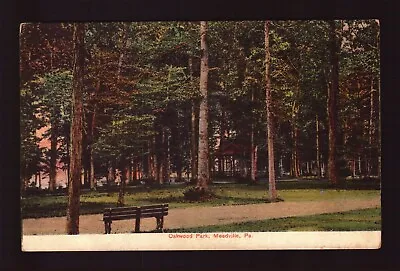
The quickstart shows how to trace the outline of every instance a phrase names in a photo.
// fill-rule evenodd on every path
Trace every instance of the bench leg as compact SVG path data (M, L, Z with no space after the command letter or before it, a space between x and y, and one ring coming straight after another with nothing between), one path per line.
M140 231L140 217L137 217L135 221L135 233L139 233Z
M161 227L161 232L163 232L164 219L163 215L161 218L160 229Z
M163 216L161 217L156 217L157 226L156 230L162 232L163 232L163 224L164 218Z
M105 226L105 234L110 234L111 232L111 223L113 222L109 221L106 221L104 222Z

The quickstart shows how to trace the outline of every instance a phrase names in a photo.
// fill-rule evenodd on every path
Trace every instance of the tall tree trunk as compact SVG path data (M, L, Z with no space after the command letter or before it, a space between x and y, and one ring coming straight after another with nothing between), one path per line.
M58 129L58 111L56 108L54 111L54 115L52 116L51 131L51 137L50 142L51 140L50 153L50 158L49 177L49 189L50 191L54 191L56 187L56 183L57 161L57 151Z
M155 136L153 136L148 142L148 147L149 151L148 156L148 178L154 180L156 180L156 166L155 143Z
M378 173L378 177L381 181L381 90L380 77L380 73L378 73L378 132L377 144L378 150ZM377 48L380 48L380 31L377 31ZM377 21L378 25L379 27L379 21Z
M162 184L163 180L163 171L162 173L163 167L163 149L162 151L163 146L162 141L163 134L163 130L162 128L159 132L158 137L156 140L156 154L155 158L156 164L156 180L158 184Z
M255 139L254 116L252 116L251 123L251 131L250 140L250 174L251 182L255 183L256 181L256 173L257 169L256 160L257 147L255 145ZM252 89L251 92L251 98L252 104L254 107L254 89Z
M380 80L380 76L378 79L378 145L378 178L381 179L381 91Z
M21 167L24 168L19 170L21 170L20 179L20 193L21 199L26 190L27 174L28 170L28 166L29 165L25 164Z
M110 187L111 183L115 183L116 176L115 169L111 162L110 163L110 164L108 168L107 181L107 186Z
M375 95L376 91L374 88L374 83L373 78L371 78L370 97L370 110L369 131L369 143L370 147L369 152L369 160L368 175L371 175L372 171L372 165L373 157L375 153L376 145L376 139L375 141L376 135L376 127L375 122L376 124L375 99Z
M196 187L204 190L208 189L209 175L209 156L208 129L208 73L209 69L208 64L208 55L207 32L207 21L201 21L200 25L201 47L201 56L200 79L200 91L202 96L200 105L199 124L199 134L198 157L198 179Z
M182 167L178 167L177 170L177 180L181 181L183 177Z
M266 109L267 133L268 155L268 162L269 184L269 199L274 202L277 198L277 194L275 182L275 177L274 154L274 129L272 107L271 87L270 78L270 63L271 59L269 47L269 21L265 21L265 50L266 54L265 61L266 68L265 72L266 86Z
M254 149L252 151L251 171L251 180L252 182L256 182L257 174L257 160L258 150L258 146L254 146Z
M197 138L198 132L198 125L197 110L196 101L194 100L192 101L191 116L191 176L192 180L197 180L198 171L197 164L198 162L197 158L198 152L197 146L198 142ZM193 68L192 57L189 57L189 75L191 80L192 80L193 74Z
M118 207L122 207L125 205L125 201L124 199L127 175L127 164L124 160L121 164L120 183L118 199L117 204Z
M41 180L41 171L39 170L38 174L39 180L38 185L39 189L42 189Z
M127 48L128 50L129 45L129 41L127 33L129 29L129 23L127 22L124 23L124 28L123 30L121 39L124 43L122 47L121 49L120 47L120 55L118 63L117 80L117 84L119 84L121 82L122 72L123 63L126 53Z
M316 116L316 152L317 170L317 178L321 178L321 169L320 152L320 146L319 133L320 135L319 128L319 118L317 113Z
M293 144L292 148L291 163L292 167L291 168L291 175L297 179L300 175L299 165L298 136L297 120L298 116L299 107L296 100L293 101L292 110L292 140ZM296 95L297 98L298 94L299 90L297 90Z
M250 150L250 176L251 180L253 183L256 182L256 167L255 163L256 159L255 155L256 151L256 147L254 143L254 126L252 123L251 127L251 131Z
M222 109L222 114L220 124L220 137L219 148L220 150L224 150L225 143L226 122L225 115L226 117L226 113L223 107ZM218 166L219 166L219 172L222 173L222 176L225 175L225 157L223 153L221 153Z
M294 168L295 176L296 178L300 177L301 174L300 173L299 149L298 144L299 146L298 139L299 138L298 135L299 129L298 129L295 124L294 129Z
M87 163L84 163L83 170L83 185L86 189L88 186L88 168Z
M74 48L75 54L74 58L73 83L72 112L71 139L71 154L69 187L68 198L67 219L66 230L68 234L79 234L79 223L80 201L81 174L82 162L82 133L83 127L82 123L83 113L83 87L84 65L85 60L84 55L85 50L84 45L85 27L83 23L74 23Z
M68 159L67 160L67 189L69 186L69 181L68 181L70 178L70 163L71 159L70 148L70 140L71 142L70 134L66 139L66 150Z
M153 176L155 181L159 182L159 166L158 151L156 151L156 136L154 136L153 139L153 144L152 146L153 150L152 159L153 163L153 167L152 176Z
M90 162L89 169L89 175L90 189L92 190L96 190L95 173L94 168L94 164L93 151L94 150L90 149L90 159L89 164Z
M128 182L131 183L132 183L134 179L134 175L136 175L136 167L137 163L136 159L132 158L130 161L129 168L129 178Z
M336 151L337 147L337 97L339 90L339 80L338 57L338 51L336 37L336 32L335 21L331 20L333 21L329 21L330 31L330 60L331 68L330 79L330 83L328 91L328 116L329 138L329 145L328 168L328 177L331 184L336 185L338 184L337 167L337 155Z
M95 101L94 102L93 107L93 111L90 115L88 128L88 146L89 166L89 177L90 187L93 191L94 190L96 189L95 176L94 168L93 149L93 142L95 123L97 107ZM94 93L93 94L93 99L99 91L100 89L101 83L99 79L96 84L96 88Z
M169 135L168 130L166 127L163 127L162 136L162 179L162 183L168 183L169 179L169 152L168 139Z

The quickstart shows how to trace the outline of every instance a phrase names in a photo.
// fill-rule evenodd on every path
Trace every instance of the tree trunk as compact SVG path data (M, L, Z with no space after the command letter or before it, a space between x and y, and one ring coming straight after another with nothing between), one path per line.
M255 146L253 150L252 151L251 171L251 178L252 182L256 182L257 174L257 160L258 146Z
M336 32L335 21L329 21L330 31L330 61L331 63L330 86L328 90L328 115L329 137L329 145L328 168L328 177L331 184L336 185L338 184L337 167L337 155L336 151L337 147L337 97L339 90L339 81L338 58L338 51L335 30Z
M153 155L153 167L154 171L153 172L155 182L156 180L159 184L160 180L159 176L160 170L160 162L159 158L158 151L156 151L156 137L154 137L154 142L153 140L154 145L153 146L154 150Z
M266 69L265 73L266 85L266 109L267 133L268 155L268 163L269 185L269 199L274 202L277 198L277 194L275 182L275 177L274 154L274 129L272 107L271 87L270 78L270 63L271 59L269 47L269 21L265 21L265 53L266 51L265 63Z
M70 160L71 162L70 146L71 136L69 135L67 139L66 137L66 144L67 158L68 156L67 163L67 190L69 187L70 171Z
M88 186L88 174L87 163L84 163L83 170L83 185L86 189Z
M225 141L225 136L226 128L225 123L226 125L225 115L225 111L223 107L222 110L222 114L220 122L220 136L219 149L222 151L224 149ZM223 153L222 152L219 160L218 169L221 175L222 172L222 176L226 175L225 174L225 157Z
M317 178L321 178L321 167L320 154L320 150L319 129L319 118L317 113L316 116L316 152L317 170Z
M168 139L169 135L168 130L166 127L163 127L162 136L162 179L162 183L168 183L169 179L169 152Z
M127 166L125 162L124 161L121 165L120 182L119 192L117 204L117 207L123 207L125 204L124 197L125 193L127 170Z
M148 140L148 152L147 159L148 167L147 178L154 180L156 179L155 174L154 155L154 136L153 138Z
M69 187L68 198L67 219L66 230L68 234L79 234L79 222L80 200L81 175L82 161L82 133L83 127L82 123L83 111L83 91L84 61L85 61L84 54L84 45L85 27L83 23L74 23L74 52L75 50L73 73L73 86L72 109L71 140L71 154Z
M181 181L183 177L182 168L183 167L178 167L177 172L177 180Z
M254 135L255 134L251 133L251 137L250 152L250 172L250 176L251 180L253 183L256 182L256 167L255 163L256 159L255 155L256 151L256 146L254 146Z
M20 194L21 198L23 196L26 189L26 183L28 167L27 164L24 164L22 167L24 168L20 170L23 171L19 173L21 173L20 176Z
M113 167L110 162L110 164L108 168L107 183L108 186L110 186L110 184L115 182L115 171L114 167Z
M56 187L56 182L57 162L57 149L58 131L57 110L55 110L53 117L52 115L53 120L51 126L51 137L50 141L51 141L50 157L49 178L49 191L54 191Z
M88 146L89 166L89 177L90 187L93 191L94 190L96 189L95 176L94 168L93 149L93 141L95 124L96 114L96 104L93 104L93 111L90 115L88 131ZM100 89L101 82L98 79L96 86L95 93L92 95L94 96L97 94Z
M372 77L371 79L370 100L370 112L369 129L370 127L369 134L369 143L370 147L369 152L369 161L370 161L368 169L368 175L371 175L372 171L372 163L374 155L377 152L373 151L376 149L376 127L375 123L376 123L375 100L375 95L376 91L373 86L374 82Z
M378 83L378 178L381 179L381 89L380 82L380 78L379 76Z
M42 189L41 180L41 174L40 169L38 173L39 180L38 185L39 189Z
M298 134L297 121L297 117L299 109L299 107L296 100L293 101L292 110L292 140L293 144L292 148L291 163L292 167L291 168L291 176L297 178L300 176L298 148ZM298 96L298 91L297 89L296 96Z
M378 177L381 181L381 91L380 76L380 72L378 75L378 132L378 136L377 140L378 140L377 144L378 150L378 162ZM380 31L377 31L377 48L380 48ZM378 20L378 24L379 26L379 22Z
M94 169L94 165L93 152L91 148L90 155L90 159L89 174L89 178L90 186L91 190L96 190L95 173Z
M208 73L209 69L208 64L208 55L207 32L207 22L201 21L200 25L201 47L201 56L200 79L200 90L202 98L201 97L199 120L199 134L198 157L198 179L196 187L204 190L208 189L209 175L209 156L208 129Z
M163 147L162 143L163 131L162 128L160 132L159 130L158 139L156 139L156 143L155 146L157 150L156 151L155 159L156 163L155 162L156 170L156 180L158 184L162 184L163 176L163 171L162 173L163 165L163 152L162 147Z
M198 124L196 100L195 102L193 99L192 103L191 118L191 175L192 180L197 180L198 171L197 164L198 163L197 159L198 151L197 146L198 142L197 137L198 131L198 127L197 122ZM189 74L191 81L193 74L192 57L189 57Z
M128 182L131 183L132 183L134 179L134 175L136 175L136 163L137 165L136 159L132 158L130 161L129 170L129 178Z
M126 54L126 50L128 49L129 45L129 41L127 33L129 29L129 23L125 22L124 24L124 28L123 30L121 39L124 43L123 47L120 50L120 55L118 63L117 80L117 84L121 83L122 69L124 58Z
M252 116L251 122L251 126L250 145L250 174L251 182L255 183L256 181L256 173L257 169L256 160L257 147L255 145L255 137L254 132L255 134L254 127L254 116ZM251 99L253 106L254 104L254 89L252 89L251 92Z
M292 157L291 165L292 163L291 175L296 178L298 178L300 175L299 166L298 147L298 130L295 126L295 118L293 118L292 133L292 137L293 143L291 159Z

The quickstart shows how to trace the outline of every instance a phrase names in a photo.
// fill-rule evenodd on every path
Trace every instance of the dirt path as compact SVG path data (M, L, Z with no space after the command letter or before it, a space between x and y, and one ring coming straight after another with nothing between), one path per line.
M237 205L233 206L203 207L196 207L177 209L171 209L167 217L165 217L164 229L181 228L185 228L209 225L224 224L235 222L249 221L298 216L328 213L370 208L380 207L380 197L367 200L346 200L324 201L300 202L282 202L266 204ZM65 234L66 217L56 217L52 218L23 219L23 235L56 234ZM90 233L99 234L104 233L104 225L101 214L95 215L84 215L80 216L80 233ZM127 221L117 221L112 223L112 233L124 233L131 232L134 227L134 219ZM141 230L154 230L156 225L155 219L143 219L141 222Z

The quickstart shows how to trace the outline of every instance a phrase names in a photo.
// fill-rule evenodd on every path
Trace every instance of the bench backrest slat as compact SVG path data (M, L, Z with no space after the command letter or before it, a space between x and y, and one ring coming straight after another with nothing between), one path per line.
M145 209L161 208L168 208L168 204L160 204L156 205L148 205L140 206L142 210Z
M108 208L104 209L103 220L120 220L132 218L136 218L136 217L140 209L140 217L149 217L166 216L168 213L168 204L160 204L158 205L149 205L137 207L138 206L130 207L124 207Z
M125 210L114 209L110 211L106 211L103 213L109 215L120 214L133 214L138 212L138 210L137 209Z
M136 214L132 215L119 215L105 216L104 215L103 220L123 220L127 219L136 218Z

